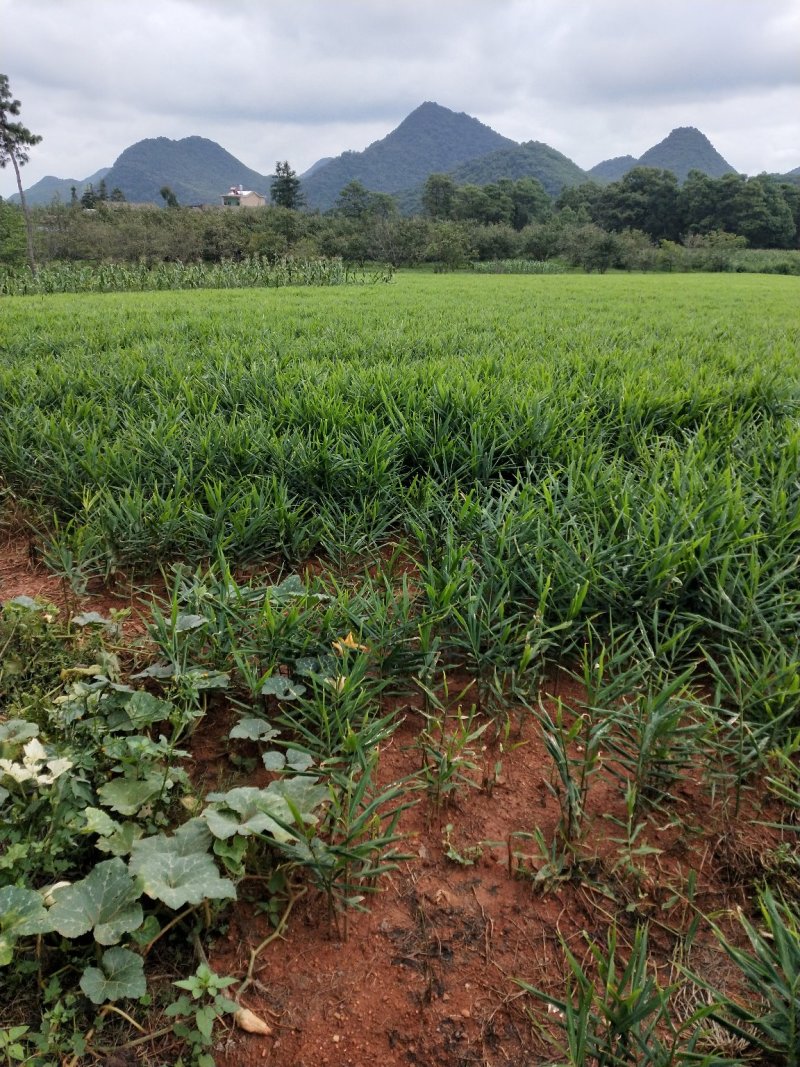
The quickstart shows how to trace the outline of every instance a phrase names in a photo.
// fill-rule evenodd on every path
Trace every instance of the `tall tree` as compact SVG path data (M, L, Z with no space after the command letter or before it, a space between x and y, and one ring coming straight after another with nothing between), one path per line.
M453 201L456 191L456 184L449 175L438 173L432 173L426 180L422 195L422 204L424 213L432 219L441 220L449 218L453 207Z
M361 182L354 180L343 187L335 203L334 210L339 214L345 217L356 220L361 220L369 213L371 202L371 194Z
M301 191L301 183L295 172L287 161L279 162L278 160L272 182L271 191L271 199L274 204L293 210L300 208L303 204L305 199Z
M635 229L643 231L655 240L666 239L677 239L680 231L680 221L678 209L679 188L677 178L671 171L645 167L635 167L623 176L620 181L612 183L603 190L598 221L605 228L613 230Z
M12 98L8 76L0 73L0 168L5 168L10 161L14 170L26 225L27 250L29 263L32 273L36 273L36 267L33 243L33 229L21 181L20 167L28 162L29 156L28 150L40 142L42 137L34 134L18 121L11 121L19 115L21 106L20 101Z

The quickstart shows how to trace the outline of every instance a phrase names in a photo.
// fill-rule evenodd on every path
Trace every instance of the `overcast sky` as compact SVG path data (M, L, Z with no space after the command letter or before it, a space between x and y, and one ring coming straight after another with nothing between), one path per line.
M276 159L287 159L299 173L320 157L363 148L386 134L426 99L475 116L512 139L544 141L586 167L617 154L639 155L678 125L698 126L736 169L750 173L788 170L800 165L800 0L0 0L0 70L8 75L26 126L43 137L23 173L26 187L46 174L81 179L112 163L125 147L145 137L202 135L216 141L255 171L272 173ZM16 191L12 170L0 171L0 196Z

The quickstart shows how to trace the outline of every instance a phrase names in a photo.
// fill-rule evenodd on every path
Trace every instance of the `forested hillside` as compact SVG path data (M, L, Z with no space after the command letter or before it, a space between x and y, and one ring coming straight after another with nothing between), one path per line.
M160 189L168 185L181 204L206 203L220 203L219 197L235 183L269 196L271 178L250 169L215 142L199 136L192 136L177 141L162 137L143 140L131 146L120 155L105 178L108 188L119 187L129 202L161 202Z
M501 149L517 147L513 141L499 134L476 119L427 101L416 109L393 131L361 152L346 152L317 170L302 183L308 206L323 210L332 207L341 190L353 180L359 181L368 189L375 192L396 192L410 188L424 181L430 173L450 170L459 164Z

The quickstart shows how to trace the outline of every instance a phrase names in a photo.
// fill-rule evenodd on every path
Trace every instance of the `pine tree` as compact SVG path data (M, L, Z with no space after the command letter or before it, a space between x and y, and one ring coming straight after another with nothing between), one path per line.
M303 204L305 199L301 191L301 182L287 161L282 162L278 161L272 183L271 190L271 199L274 204L293 210L300 208Z

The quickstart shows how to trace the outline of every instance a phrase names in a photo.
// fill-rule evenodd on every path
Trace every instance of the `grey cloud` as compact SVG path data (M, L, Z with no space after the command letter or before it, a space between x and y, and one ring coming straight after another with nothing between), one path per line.
M144 136L210 136L256 169L270 172L276 158L290 158L300 170L321 156L362 147L386 133L425 98L474 115L514 139L543 139L585 166L614 154L642 152L677 124L699 125L736 166L749 170L776 167L795 146L800 161L800 68L796 54L800 30L800 0L489 0L135 0L0 0L5 42L3 68L22 103L25 123L44 137L24 175L30 183L46 172L80 176L112 161L122 148ZM12 192L4 173L0 192Z

